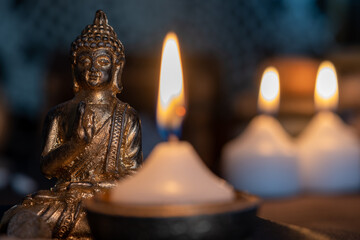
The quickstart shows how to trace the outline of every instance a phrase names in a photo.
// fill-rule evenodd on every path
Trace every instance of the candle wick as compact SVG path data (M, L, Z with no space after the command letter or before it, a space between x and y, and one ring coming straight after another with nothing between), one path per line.
M175 142L179 141L178 137L176 135L172 134L170 134L168 138L168 141L171 142Z

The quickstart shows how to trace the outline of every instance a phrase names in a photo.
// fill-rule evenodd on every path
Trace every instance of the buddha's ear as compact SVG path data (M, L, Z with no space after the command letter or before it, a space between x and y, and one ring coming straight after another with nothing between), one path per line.
M76 78L75 67L75 66L73 63L71 66L72 71L73 83L73 90L75 94L79 91L79 85Z
M122 91L123 87L121 78L122 72L124 65L124 61L121 61L120 64L116 64L114 68L113 75L113 86L114 86L117 93L120 93Z

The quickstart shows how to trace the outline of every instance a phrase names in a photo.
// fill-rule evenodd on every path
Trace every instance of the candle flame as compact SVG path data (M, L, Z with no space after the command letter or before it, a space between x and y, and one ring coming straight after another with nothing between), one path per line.
M179 45L177 37L175 33L170 32L166 36L163 45L161 64L160 77L159 90L157 104L157 121L160 133L166 138L172 134L179 135L179 133L183 119L186 113L185 102L183 78L181 61Z
M320 64L319 69L317 75L315 90L314 95L314 99L316 108L320 110L333 110L337 108L338 102L338 87L337 76L335 68L332 63L328 61L325 61Z
M259 93L258 98L258 107L261 112L264 112L270 114L277 112L278 108L279 108L280 94L280 88L279 75L277 69L274 67L267 67L264 72L261 81Z

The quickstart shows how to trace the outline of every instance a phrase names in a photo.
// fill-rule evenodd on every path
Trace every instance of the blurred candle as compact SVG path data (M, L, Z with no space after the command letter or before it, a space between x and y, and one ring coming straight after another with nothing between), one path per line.
M249 191L251 193L266 197L273 197L293 194L297 192L299 186L296 151L290 137L284 130L281 125L271 114L276 112L279 106L280 94L280 89L279 76L277 70L273 67L269 67L265 71L262 77L258 100L258 106L260 111L264 113L254 118L242 135L230 142L224 147L222 155L222 167L224 176L235 188Z
M326 61L320 64L317 76L314 96L315 104L319 112L310 123L300 136L298 142L299 146L300 158L301 181L304 189L309 191L324 192L341 192L358 190L360 185L360 161L359 142L355 132L340 119L338 115L334 114L331 110L335 110L338 103L338 86L336 72L335 68L331 62Z
M207 168L193 148L188 142L178 141L176 136L180 131L181 125L186 112L185 103L183 78L182 74L180 52L177 38L174 33L169 33L166 37L164 41L160 75L159 91L157 107L157 120L160 133L166 138L170 138L169 142L165 142L157 145L153 150L138 173L119 182L110 195L111 200L118 203L137 204L180 204L203 203L225 202L233 200L235 196L233 188L224 181L216 176Z

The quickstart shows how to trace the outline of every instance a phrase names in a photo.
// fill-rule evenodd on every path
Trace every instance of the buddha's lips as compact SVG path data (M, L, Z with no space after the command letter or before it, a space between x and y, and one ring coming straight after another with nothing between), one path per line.
M96 80L101 77L101 72L96 72L94 73L88 73L87 76L89 80Z

